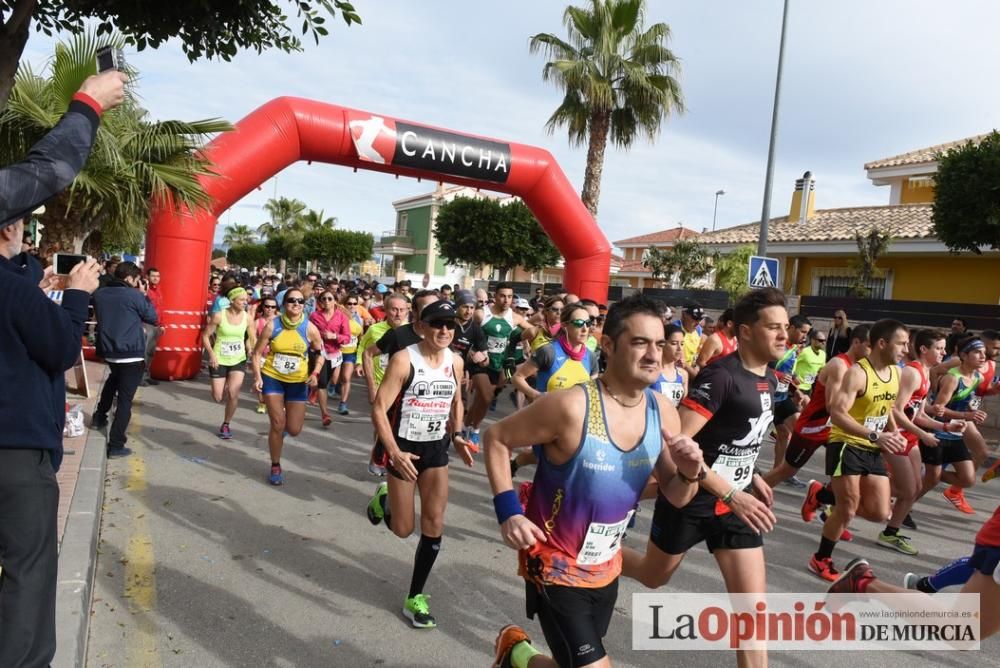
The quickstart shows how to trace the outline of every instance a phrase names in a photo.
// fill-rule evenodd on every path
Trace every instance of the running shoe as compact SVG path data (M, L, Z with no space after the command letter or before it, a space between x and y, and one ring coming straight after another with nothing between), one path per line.
M402 612L405 617L411 621L412 626L416 628L427 629L436 627L436 622L433 616L429 613L429 609L427 601L430 597L424 594L418 594L414 596L406 599L404 605Z
M949 487L944 490L943 494L947 500L961 512L968 514L975 514L975 511L967 501L964 496L964 490L961 488Z
M867 560L862 558L855 558L848 564L843 573L830 587L827 593L832 594L858 594L864 592L868 583L875 579L874 575Z
M520 484L518 491L518 497L522 507L522 509L525 513L533 487L533 482L527 481Z
M814 553L808 563L808 569L813 573L823 579L834 583L841 574L834 568L832 557L828 557L821 559L817 559Z
M90 429L102 429L108 426L108 419L107 415L104 415L95 413L92 415Z
M921 576L911 572L905 574L903 581L903 588L910 590L918 590L918 583L921 578Z
M332 423L332 419L329 414L323 414L321 420L322 418L322 426L324 427L328 427Z
M108 459L125 457L131 455L133 451L129 448L124 446L117 447L111 447L107 448L106 454Z
M793 476L788 479L784 481L786 485L796 488L805 488L809 485L807 483L799 479L795 476Z
M984 473L981 478L982 482L988 482L995 478L1000 477L1000 459L997 459Z
M470 429L468 433L467 440L469 444L469 451L474 454L479 454L481 444L480 433L478 429Z
M817 497L818 493L823 489L823 484L815 480L810 480L807 486L807 490L801 506L801 516L803 521L807 523L811 522L815 517L817 511L821 504Z
M256 411L258 414L265 414L266 412L266 406L263 402L259 402L257 406Z
M338 415L345 416L349 414L349 411L346 402L340 401L338 409Z
M530 644L530 638L523 628L514 624L505 626L501 629L495 641L495 658L491 668L511 668L510 656L511 652L515 646L522 642Z
M368 472L372 475L382 477L386 476L386 469L388 462L388 457L384 448L378 442L372 449L368 466Z
M902 521L902 526L912 530L916 530L917 526L910 513L908 513L906 517Z
M338 391L336 386L330 385L327 389L327 394L329 398L334 398L338 395L339 391Z
M218 433L219 437L224 440L228 440L232 438L232 433L230 427L228 423L223 423L220 427Z
M282 469L280 465L272 465L268 479L270 484L275 486L279 486L283 484L283 473Z
M377 487L375 492L368 505L366 511L367 516L372 525L378 525L384 518L385 513L382 499L388 495L388 487L387 482L381 482Z
M888 535L884 532L880 532L877 539L877 543L882 546L912 556L918 554L918 550L909 542L909 538L900 534Z

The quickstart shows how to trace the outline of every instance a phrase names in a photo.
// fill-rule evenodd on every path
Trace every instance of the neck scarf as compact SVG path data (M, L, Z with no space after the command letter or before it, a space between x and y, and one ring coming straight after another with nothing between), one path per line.
M578 351L573 350L571 345L565 335L562 335L557 338L557 341L567 355L573 360L578 362L582 362L588 351L585 345L581 345Z

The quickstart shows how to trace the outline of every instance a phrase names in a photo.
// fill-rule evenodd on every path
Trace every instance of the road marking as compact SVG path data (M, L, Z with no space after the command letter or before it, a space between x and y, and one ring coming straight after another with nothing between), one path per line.
M140 431L139 411L133 409L129 432L133 439L133 453L128 457L129 471L125 490L131 492L137 505L138 515L132 519L132 529L125 552L124 596L136 622L136 632L130 635L128 665L149 668L157 668L161 665L156 642L158 630L153 614L156 602L155 559L148 519L143 511L147 486L146 467L136 440Z

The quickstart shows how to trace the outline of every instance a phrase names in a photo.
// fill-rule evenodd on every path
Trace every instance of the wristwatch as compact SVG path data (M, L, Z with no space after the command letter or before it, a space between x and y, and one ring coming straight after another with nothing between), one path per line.
M707 470L702 466L699 473L696 477L692 478L687 477L685 474L678 469L677 472L678 476L687 484L695 484L704 480L707 476Z
M869 433L867 437L868 439L871 443L877 443L879 437L879 433L874 431L870 432Z
M456 431L452 433L451 438L453 442L458 438L463 438L464 440L464 433L461 431Z

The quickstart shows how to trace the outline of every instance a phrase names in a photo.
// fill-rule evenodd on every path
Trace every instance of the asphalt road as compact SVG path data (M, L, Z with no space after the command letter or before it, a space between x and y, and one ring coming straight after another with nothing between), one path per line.
M128 445L136 451L131 458L109 461L88 654L89 667L337 666L487 666L492 661L492 643L498 628L511 621L521 622L542 646L540 627L524 618L523 583L516 575L516 556L500 541L482 461L470 470L453 460L447 524L441 553L427 587L439 626L434 630L416 630L399 614L411 574L415 537L402 542L381 526L372 528L363 512L377 482L365 470L372 434L364 385L355 384L351 415L322 430L316 409L310 409L302 435L286 442L284 487L267 485L266 417L254 413L255 399L245 393L228 443L214 436L223 411L211 401L205 376L197 380L140 389ZM881 576L898 583L905 571L928 572L970 551L974 534L999 502L1000 482L975 487L968 495L978 515L962 516L934 492L914 512L920 531L909 532L922 554L913 558L877 547L873 539L881 528L858 519L853 526L856 541L838 546L838 564L863 554ZM820 591L826 587L803 566L818 540L819 524L804 525L798 515L801 491L782 485L775 494L779 526L765 541L770 592ZM846 661L853 666L1000 666L995 638L977 653L865 652L771 652L773 666L827 666ZM606 643L616 666L663 666L682 662L687 666L736 665L733 653L631 651L631 594L645 589L623 579L617 609ZM724 590L714 559L700 546L690 553L665 591L703 592ZM652 506L646 502L627 543L644 548ZM819 477L820 457L815 457L804 477ZM511 409L505 396L493 418Z

